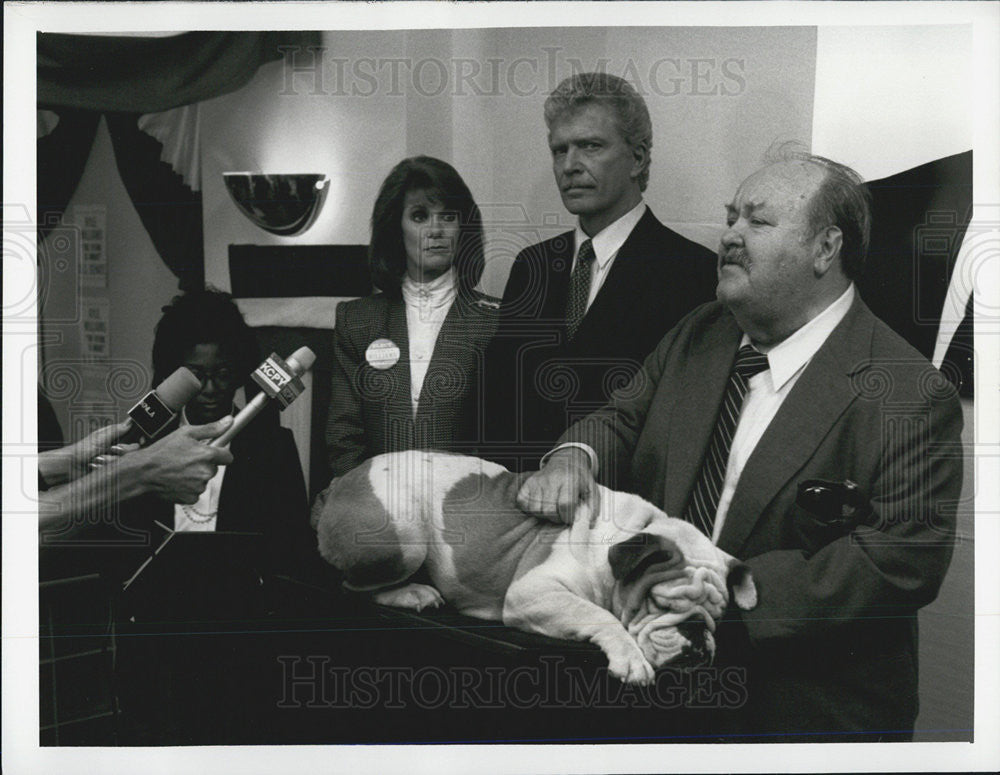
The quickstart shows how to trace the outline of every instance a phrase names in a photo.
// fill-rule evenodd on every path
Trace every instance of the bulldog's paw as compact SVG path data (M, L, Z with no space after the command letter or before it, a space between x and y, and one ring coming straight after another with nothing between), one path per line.
M607 653L609 663L608 668L610 673L624 683L638 685L651 685L654 680L655 670L642 653L638 646L632 643L624 644L619 647Z
M376 592L373 596L373 601L379 604L421 611L425 608L437 608L444 604L444 599L435 587L422 584L412 583L400 587Z

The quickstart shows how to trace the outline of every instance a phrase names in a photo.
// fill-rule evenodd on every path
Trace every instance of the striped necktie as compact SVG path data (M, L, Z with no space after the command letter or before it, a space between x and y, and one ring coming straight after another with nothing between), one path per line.
M684 512L684 518L691 522L708 536L712 536L717 509L725 477L731 444L750 379L755 375L768 369L767 356L757 351L750 344L739 348L730 376L711 440L689 502Z
M581 243L577 257L577 262L571 275L569 293L566 311L566 319L567 333L569 340L573 338L585 314L589 297L593 263L595 256L591 239L586 239Z

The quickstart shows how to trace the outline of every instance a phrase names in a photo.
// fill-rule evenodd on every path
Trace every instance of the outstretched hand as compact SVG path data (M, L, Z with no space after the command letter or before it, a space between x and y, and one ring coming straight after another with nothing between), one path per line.
M228 416L210 424L184 426L148 447L131 453L123 457L120 465L131 467L139 472L145 485L144 489L171 503L194 504L211 479L215 476L218 466L230 464L234 458L228 450L209 446L204 442L220 435L231 425L233 418Z
M532 474L524 481L517 495L517 505L524 511L545 519L571 525L577 517L591 522L599 512L599 492L586 454L579 448L568 447L553 453L542 469ZM579 508L585 505L591 508Z

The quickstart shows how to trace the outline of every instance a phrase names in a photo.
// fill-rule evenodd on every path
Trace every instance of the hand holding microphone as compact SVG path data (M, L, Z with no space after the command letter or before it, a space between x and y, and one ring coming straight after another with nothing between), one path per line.
M39 454L39 473L44 484L50 487L73 480L93 469L112 461L125 452L138 448L137 444L141 441L155 438L169 423L187 402L200 392L201 383L189 369L180 367L145 396L129 412L129 417L123 422L102 427L75 443L57 450L50 450Z
M188 425L178 429L156 442L124 457L119 461L117 475L124 481L133 470L139 492L150 492L171 503L192 504L196 502L208 483L215 475L218 467L232 462L233 456L228 450L212 447L204 442L230 429L232 420L229 416L205 425Z
M208 482L215 474L218 466L230 464L233 458L228 450L211 447L205 441L225 432L233 420L228 416L213 423L180 428L158 441L117 459L116 465L99 466L97 471L39 493L39 530L44 533L52 529L64 538L93 524L88 518L115 502L123 502L149 492L173 503L195 503Z
M113 461L121 455L138 449L140 444L154 440L171 422L186 404L201 391L201 382L190 370L182 366L177 369L129 410L127 420L115 427L124 429L113 446L96 450L89 468L96 468Z
M129 411L130 429L110 451L113 455L100 455L92 465L101 465L135 449L134 441L154 438L201 389L201 384L191 371L184 367L180 367ZM232 425L210 443L214 448L224 447L261 412L270 400L278 400L283 410L304 390L299 377L313 367L316 357L309 347L300 347L285 360L272 353L252 374L254 380L263 389L234 418Z
M232 426L220 436L211 442L211 447L221 447L227 445L266 405L269 400L278 400L283 410L302 392L303 387L299 377L310 369L316 360L315 355L309 347L300 347L283 362L275 353L266 359L254 372L252 376L254 380L262 389L235 417Z
M232 453L222 448L273 399L286 407L303 389L299 376L313 366L316 357L308 347L299 349L285 361L272 354L253 374L263 390L234 418L225 417L210 424L183 426L162 439L121 457L109 458L118 461L115 466L99 466L97 471L43 493L40 499L39 529L60 528L62 536L82 525L67 521L89 514L112 501L121 502L150 492L169 502L190 504L195 502L219 466L232 463ZM188 369L182 367L136 405L130 413L130 420L101 430L80 442L86 449L95 449L125 435L133 442L137 439L154 439L189 400L201 390L201 384Z
M273 353L254 373L253 378L263 389L235 418L225 417L208 425L186 426L144 449L129 455L125 459L129 465L139 464L145 471L146 488L168 501L187 504L195 503L209 481L215 474L217 467L232 462L232 454L223 448L262 410L269 400L276 399L285 407L303 390L299 376L310 369L315 361L315 354L307 347L301 347L284 361Z

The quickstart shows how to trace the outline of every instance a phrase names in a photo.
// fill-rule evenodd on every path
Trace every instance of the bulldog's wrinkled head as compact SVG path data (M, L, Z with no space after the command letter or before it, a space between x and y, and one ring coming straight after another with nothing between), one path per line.
M615 581L612 609L638 644L646 658L655 669L666 665L691 666L709 663L715 654L714 630L732 595L737 605L746 611L757 604L757 592L749 568L730 555L714 546L708 538L690 523L658 512L642 530L610 546L608 558Z

